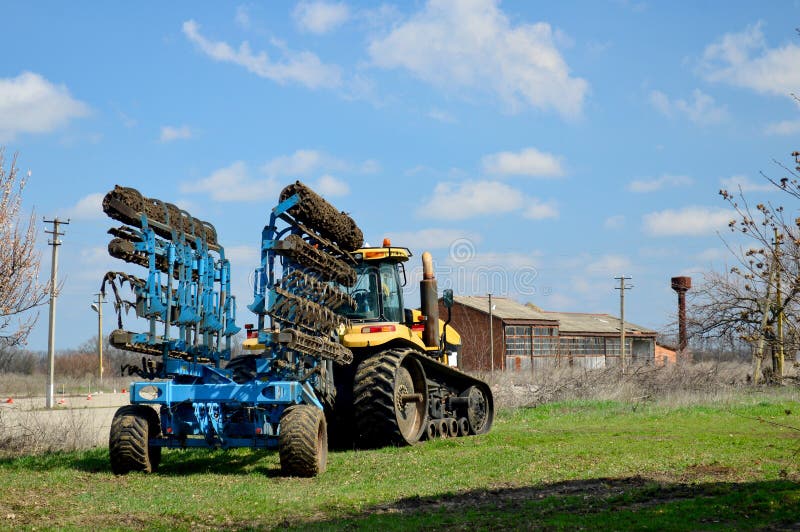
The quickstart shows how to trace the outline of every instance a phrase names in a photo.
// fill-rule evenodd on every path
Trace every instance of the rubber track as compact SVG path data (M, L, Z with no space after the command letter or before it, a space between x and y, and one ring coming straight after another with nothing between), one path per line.
M282 472L288 476L313 477L322 473L326 470L327 454L327 430L324 414L321 409L308 405L294 405L287 408L284 412L280 422L279 453ZM322 456L318 458L317 449L317 439L320 423L322 425L324 436L322 452Z
M161 453L161 447L149 447L148 440L150 435L157 436L160 432L160 427L157 415L153 409L144 405L127 405L118 409L112 421L109 439L109 448L112 471L119 475L134 471L140 471L149 473L157 470L160 461Z
M137 189L116 185L114 189L108 192L103 200L103 210L111 218L136 227L141 227L141 214L145 214L148 218L168 227L165 228L153 226L154 231L161 236L168 239L172 239L172 233L170 229L190 235L197 235L203 237L209 245L217 246L217 235L215 227L207 222L192 217L189 213L170 203L166 203L156 199L144 197ZM121 209L117 204L123 205Z
M319 275L321 281L333 281L349 287L353 286L357 279L356 271L346 263L312 246L302 239L299 235L291 234L285 238L276 250L278 254L286 256L303 267L312 270Z
M380 447L390 445L404 445L408 443L400 432L396 419L394 396L394 387L395 373L404 357L416 351L409 348L393 348L375 355L363 361L357 369L354 381L353 405L356 423L356 440L362 447Z
M287 211L298 220L319 232L322 236L336 242L344 251L353 251L363 246L363 233L352 218L344 212L340 212L332 205L302 182L298 181L285 187L280 194L280 201L284 201L295 194L299 195L299 203Z

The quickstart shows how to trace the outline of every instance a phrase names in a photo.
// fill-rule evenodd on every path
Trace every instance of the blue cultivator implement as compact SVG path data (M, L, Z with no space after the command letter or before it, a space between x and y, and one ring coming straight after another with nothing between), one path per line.
M231 359L232 337L241 330L236 324L236 302L230 291L230 266L213 227L168 203L146 198L132 188L116 187L104 197L104 212L126 225L108 231L115 237L108 246L110 255L147 268L145 279L118 272L107 273L100 291L105 293L108 284L115 294L119 328L110 335L113 347L144 354L141 366L125 366L122 370L146 380L130 385L130 405L119 408L112 423L109 445L112 470L119 475L132 471L152 471L158 468L162 448L212 447L278 448L284 474L313 476L326 469L327 433L324 410L334 402L333 363L350 364L353 354L338 342L338 333L347 323L335 310L355 303L334 284L353 284L356 272L346 263L348 255L320 233L305 226L286 212L291 208L298 212L299 194L288 194L274 210L261 236L261 267L257 270L253 302L249 307L259 319L257 331L248 326L247 348L253 353ZM135 308L136 316L148 322L147 332L127 332L122 328L122 309ZM361 237L357 227L341 226L349 217L337 212L330 226ZM122 299L119 288L128 283L135 300Z

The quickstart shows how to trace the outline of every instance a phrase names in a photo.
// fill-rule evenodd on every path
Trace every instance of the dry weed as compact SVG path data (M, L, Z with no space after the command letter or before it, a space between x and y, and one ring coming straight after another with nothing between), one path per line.
M716 363L714 362L675 364L663 367L641 366L631 368L624 375L617 366L603 369L563 368L538 369L534 372L497 372L482 376L491 384L497 407L534 406L555 401L578 400L611 400L625 402L655 401L676 406L704 403L726 403L741 397L743 393L758 393L763 388L752 386L749 382L750 364L731 362ZM798 395L796 369L792 369L793 373L786 378L784 384L794 395Z
M91 415L91 410L64 410L54 411L42 410L2 409L0 413L0 455L12 456L40 454L57 451L71 451L90 448L96 444Z

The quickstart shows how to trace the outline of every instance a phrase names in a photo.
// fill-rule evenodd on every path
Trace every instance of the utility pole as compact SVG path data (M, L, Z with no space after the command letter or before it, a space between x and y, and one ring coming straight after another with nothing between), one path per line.
M494 353L493 330L493 315L492 294L490 293L488 294L489 306L489 330L490 346L490 350L491 372L494 373Z
M52 256L50 288L49 328L48 345L48 359L49 369L46 396L46 408L50 409L54 407L54 361L55 339L55 325L57 285L58 248L61 244L59 237L65 234L59 231L60 224L69 225L69 218L66 222L56 218L52 220L43 219L44 223L50 223L54 225L52 231L45 230L45 233L52 235L52 239L48 242L52 247Z
M626 347L625 342L626 338L625 331L624 306L624 298L625 290L633 288L633 285L626 285L624 281L632 279L623 275L619 277L615 277L615 279L620 281L620 286L615 289L621 290L620 291L620 357L622 369L622 373L625 374L626 370Z
M98 337L97 346L99 362L99 381L100 387L102 387L103 381L103 338L102 315L103 293L97 293L97 302L92 304L90 307L98 313Z

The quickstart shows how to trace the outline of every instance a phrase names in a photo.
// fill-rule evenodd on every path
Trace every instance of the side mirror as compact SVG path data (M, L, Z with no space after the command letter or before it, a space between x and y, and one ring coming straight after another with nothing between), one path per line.
M453 306L454 301L453 296L453 290L451 289L446 289L443 291L443 295L442 297L444 306L449 309Z

